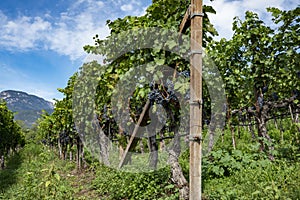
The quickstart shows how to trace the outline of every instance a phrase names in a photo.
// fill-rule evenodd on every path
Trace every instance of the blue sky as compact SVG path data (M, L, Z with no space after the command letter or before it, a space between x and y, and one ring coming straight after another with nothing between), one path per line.
M64 88L70 76L78 70L87 55L83 50L83 46L87 44L93 44L92 38L96 33L102 38L106 37L109 33L106 23L107 19L113 20L119 17L123 17L127 15L143 15L147 7L151 4L151 0L37 0L0 0L0 91L11 89L16 90L21 90L44 98L48 100L55 98L59 99L63 97L57 90L57 88ZM277 7L283 9L289 9L297 7L297 1L287 0L238 0L234 1L218 0L211 2L207 0L203 3L212 5L217 11L217 15L211 15L211 20L215 25L220 34L219 38L224 37L228 38L232 35L231 26L233 17L238 16L242 17L246 10L253 10L259 13L266 21L270 21L270 17L265 13L265 8L271 6Z

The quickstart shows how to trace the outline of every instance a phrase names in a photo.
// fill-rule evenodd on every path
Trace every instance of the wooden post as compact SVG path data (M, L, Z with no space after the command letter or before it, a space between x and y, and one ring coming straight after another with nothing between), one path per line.
M131 136L129 143L128 143L124 153L119 164L118 168L122 168L122 167L126 161L128 155L127 155L131 146L132 145L136 135L139 127L146 113L146 112L150 105L150 100L148 99L144 107L142 112L136 125L135 126L134 130Z
M190 83L190 89L191 93L190 98L190 174L189 172L190 180L190 187L189 200L201 200L201 155L202 151L201 147L202 137L202 23L203 11L202 0L191 0L190 14L191 24L191 56L190 60L191 66L190 70L191 74Z
M182 20L180 25L179 30L180 35L187 29L190 15L190 7L189 7L186 12L183 18L183 20Z

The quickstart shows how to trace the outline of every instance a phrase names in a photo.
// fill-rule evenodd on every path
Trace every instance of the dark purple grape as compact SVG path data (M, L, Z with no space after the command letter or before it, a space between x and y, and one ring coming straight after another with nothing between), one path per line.
M156 100L155 98L156 103L161 104L162 104L164 99L160 93L156 93Z
M276 102L279 98L276 92L273 92L272 95L273 98Z
M40 141L42 142L41 143L45 145L47 144L47 140L45 139L44 139Z
M268 90L268 86L267 85L262 88L262 92L263 94L267 92Z
M155 101L158 91L157 90L154 90L150 91L148 95L148 99L153 102Z
M169 95L166 100L169 101L173 100L176 101L178 100L176 95L173 93Z

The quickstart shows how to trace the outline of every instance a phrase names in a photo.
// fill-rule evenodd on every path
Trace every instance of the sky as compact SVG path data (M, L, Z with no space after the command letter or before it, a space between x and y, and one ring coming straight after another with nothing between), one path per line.
M70 76L75 73L86 59L87 55L83 50L83 45L94 44L92 37L98 34L100 38L104 38L109 35L109 30L106 25L106 21L124 17L128 15L140 16L144 14L147 7L151 4L151 0L36 0L0 0L0 91L7 90L18 90L33 94L51 101L63 98L62 94L56 89L65 87ZM266 7L276 7L287 10L295 8L300 4L293 0L216 0L212 2L208 0L204 0L204 4L213 6L217 13L216 15L208 15L220 34L216 39L224 38L230 38L232 35L231 25L234 17L238 16L242 19L246 10L251 10L257 12L264 21L270 22L271 16L266 13Z

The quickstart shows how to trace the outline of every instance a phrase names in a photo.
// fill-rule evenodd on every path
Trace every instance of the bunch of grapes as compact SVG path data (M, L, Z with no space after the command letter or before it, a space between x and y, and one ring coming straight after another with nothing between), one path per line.
M148 98L153 106L154 102L158 104L164 105L170 102L171 101L178 101L177 97L174 90L174 84L171 80L167 79L165 84L164 85L163 89L158 87L158 86L153 80L149 85L151 90L148 95Z

